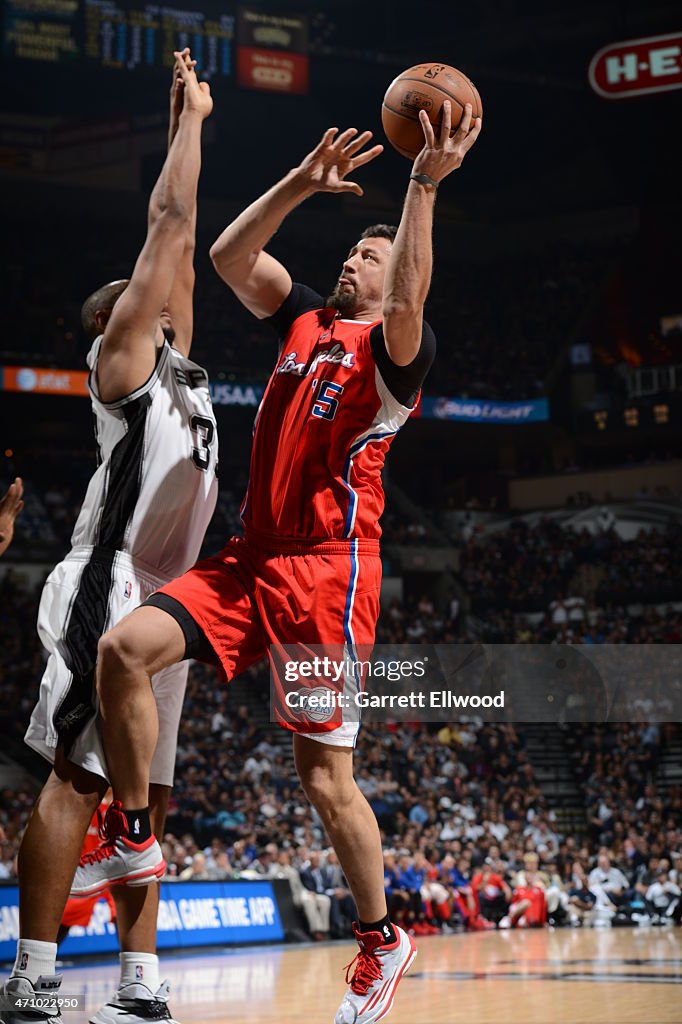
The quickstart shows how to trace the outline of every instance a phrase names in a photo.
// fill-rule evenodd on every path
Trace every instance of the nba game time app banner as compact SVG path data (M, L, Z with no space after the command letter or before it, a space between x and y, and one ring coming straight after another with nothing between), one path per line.
M162 882L158 922L158 947L163 949L278 941L284 939L284 931L273 887L269 882L238 882ZM95 905L88 927L72 927L67 938L60 947L60 956L116 952L119 946L115 924L111 921L108 903L104 899ZM14 885L1 885L0 890L0 960L13 961L19 931L18 887Z

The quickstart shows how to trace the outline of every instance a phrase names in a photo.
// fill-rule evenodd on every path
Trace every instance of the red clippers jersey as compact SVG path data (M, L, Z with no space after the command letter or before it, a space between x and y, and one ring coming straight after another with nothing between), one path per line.
M339 319L334 309L320 307L323 300L311 290L295 285L289 300L280 355L256 417L250 468L250 482L242 513L247 530L294 538L379 538L381 531L378 522L385 506L381 475L385 457L394 437L410 415L416 394L411 405L402 404L393 394L375 358L377 323Z

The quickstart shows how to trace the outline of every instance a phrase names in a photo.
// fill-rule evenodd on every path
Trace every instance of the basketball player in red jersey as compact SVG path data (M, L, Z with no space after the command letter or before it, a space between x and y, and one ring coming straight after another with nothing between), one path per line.
M410 413L434 356L435 338L423 319L423 306L430 284L432 219L438 183L459 166L482 128L468 105L459 129L450 136L451 110L447 101L438 138L423 111L424 147L413 165L399 228L373 226L352 246L330 299L292 281L286 269L263 249L288 213L314 192L363 193L347 176L380 154L382 146L365 149L372 133L331 128L304 161L228 226L210 251L216 269L246 307L259 319L270 319L282 339L279 355L256 420L248 489L243 510L245 538L233 538L223 551L162 588L100 641L98 682L109 771L115 796L127 809L145 805L148 767L156 736L156 710L149 684L150 675L185 657L218 660L229 680L265 655L270 644L373 644L381 577L378 521L384 505L380 473L389 444ZM294 735L295 764L306 792L319 813L351 886L360 918L355 932L360 946L349 987L335 1018L336 1024L370 1024L389 1013L397 985L417 953L411 938L389 920L384 892L381 840L375 817L353 779L352 754L357 725L341 722L335 730ZM132 860L123 835L102 859L79 868L73 890L87 894L113 877L121 883L143 868Z

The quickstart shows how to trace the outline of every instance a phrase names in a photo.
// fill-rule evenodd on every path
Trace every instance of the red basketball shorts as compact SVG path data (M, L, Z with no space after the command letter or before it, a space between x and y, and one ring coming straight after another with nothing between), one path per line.
M312 542L250 535L246 538L232 538L219 554L198 563L184 575L160 589L158 593L167 595L183 606L207 637L229 681L269 654L271 645L331 646L337 649L373 645L380 601L381 563L378 540L364 540ZM329 721L299 728L276 713L279 724L333 745L354 746L359 721L343 722L340 712ZM276 665L271 658L275 691L278 686Z
M81 926L86 928L90 923L95 905L101 901L106 901L109 906L111 922L115 920L116 916L115 904L109 890L95 896L84 898L68 898L61 923L65 927Z

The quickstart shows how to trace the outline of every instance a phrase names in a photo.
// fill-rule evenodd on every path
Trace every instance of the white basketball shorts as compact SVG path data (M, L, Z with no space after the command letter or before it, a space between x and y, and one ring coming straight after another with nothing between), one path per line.
M117 552L106 559L90 548L76 548L55 568L44 584L38 615L38 636L49 654L38 697L24 741L53 764L57 745L67 739L68 759L90 772L107 779L106 761L101 737L94 678L98 639L166 582L145 571L127 555ZM178 731L188 674L187 661L163 669L151 680L159 717L159 736L151 768L150 783L168 786L173 784Z

